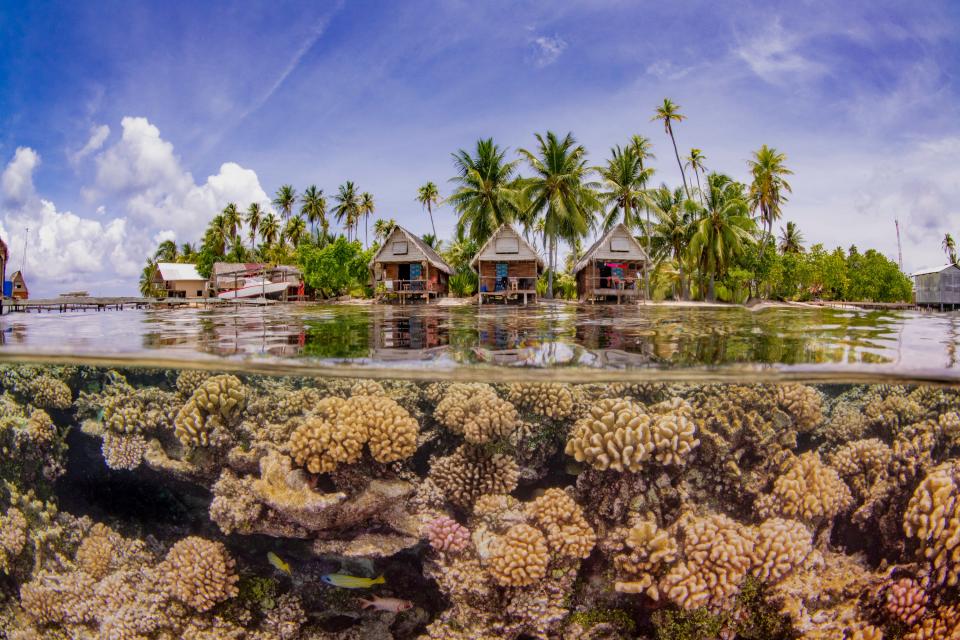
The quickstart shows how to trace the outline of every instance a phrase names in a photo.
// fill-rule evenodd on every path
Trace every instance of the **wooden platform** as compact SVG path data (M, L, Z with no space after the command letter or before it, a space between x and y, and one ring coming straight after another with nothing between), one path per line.
M535 289L506 289L506 290L487 292L480 292L478 301L482 306L485 296L488 300L491 298L500 299L506 303L509 298L522 298L523 304L528 304L529 300L535 301L537 297L537 293Z
M50 312L95 311L93 312L149 308L168 308L188 306L208 306L222 304L230 304L231 302L210 298L172 298L160 299L137 297L96 297L82 296L76 297L62 296L56 298L19 300L15 299L3 299L0 308L3 313L18 312Z

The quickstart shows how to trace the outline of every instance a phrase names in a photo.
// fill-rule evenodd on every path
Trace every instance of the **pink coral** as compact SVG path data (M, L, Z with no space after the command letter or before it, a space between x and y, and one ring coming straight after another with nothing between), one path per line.
M424 528L424 532L434 550L445 552L458 552L466 548L470 540L470 533L468 529L449 517L441 516L430 521Z
M922 618L926 611L928 596L918 582L911 578L902 578L888 585L886 591L885 608L893 616L907 625L913 625Z

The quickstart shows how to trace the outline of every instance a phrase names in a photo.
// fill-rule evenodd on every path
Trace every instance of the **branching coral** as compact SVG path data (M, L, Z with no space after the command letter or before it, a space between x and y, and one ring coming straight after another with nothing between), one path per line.
M624 593L646 593L652 600L660 600L657 578L663 567L676 561L679 549L677 542L669 532L658 527L652 519L646 519L639 521L625 533L625 545L630 550L614 557L615 568L625 577L615 583L615 590Z
M181 602L199 611L207 611L220 602L236 596L238 576L234 572L234 561L222 544L197 537L188 537L175 544L168 553L160 569L165 589Z
M551 550L555 553L572 558L586 558L590 553L596 541L595 532L584 517L581 507L562 489L553 488L547 490L544 494L527 505L526 509L531 518L544 533Z
M915 489L904 514L904 531L908 537L918 539L920 553L930 564L932 578L938 583L955 587L960 579L960 561L956 552L957 542L960 538L960 465L956 462L947 462L933 469Z
M807 452L792 460L786 470L775 480L770 494L762 496L758 503L761 513L768 515L780 515L790 518L795 518L815 524L822 524L828 522L839 513L852 505L852 497L849 489L841 479L837 471L823 464L817 452Z
M119 435L111 433L104 433L101 448L107 466L116 470L134 470L140 465L147 450L147 442L141 435Z
M520 423L514 404L500 398L491 386L483 383L472 383L464 384L456 383L449 386L435 408L434 416L438 422L453 432L462 434L467 442L478 444L510 436Z
M218 425L228 425L238 418L246 403L247 390L237 377L230 375L217 375L208 379L198 386L184 406L180 410L175 419L176 435L185 446L209 446L211 432Z
M507 386L507 399L522 410L530 412L541 417L557 420L562 420L572 417L576 412L581 401L577 388L571 385L552 383L515 383Z
M585 417L577 422L567 442L566 453L572 456L579 462L585 462L601 470L612 469L618 471L640 471L656 447L651 428L652 419L639 404L626 400L603 399L593 404Z
M806 432L816 428L823 419L822 404L822 395L818 390L810 386L801 384L783 384L776 387L775 394L777 405L792 417L799 431Z
M889 614L897 620L906 625L912 625L919 621L925 614L928 597L920 584L912 578L901 578L886 586L884 601L884 607Z
M11 569L11 565L15 558L24 550L27 540L28 523L23 513L18 509L11 507L0 518L0 572L9 573Z
M349 464L358 462L369 435L364 424L353 421L332 423L320 418L310 418L303 422L292 434L290 440L291 455L297 464L305 466L310 473L328 473L334 471L339 464Z
M488 561L488 569L495 580L501 585L518 587L533 584L545 576L550 557L545 537L539 530L529 525L523 523L514 525L502 536L495 539L491 545Z
M39 408L46 409L67 409L72 403L72 392L66 383L50 375L43 374L38 376L27 383L25 391L30 403Z
M432 548L438 551L455 553L466 549L470 541L470 534L468 529L447 516L440 516L429 521L424 528L423 533L427 538Z
M830 465L838 471L845 482L854 492L857 496L862 497L866 495L873 484L885 474L893 456L892 450L879 439L871 438L847 443L837 449L830 458Z
M800 522L778 518L770 518L755 528L755 542L750 552L752 565L750 573L763 582L770 584L780 581L797 568L805 564L813 551L812 546L812 533Z
M429 476L451 503L462 508L471 507L479 497L486 494L508 494L516 488L519 477L519 468L512 458L504 454L490 454L480 448L466 445L462 445L450 455L433 460Z

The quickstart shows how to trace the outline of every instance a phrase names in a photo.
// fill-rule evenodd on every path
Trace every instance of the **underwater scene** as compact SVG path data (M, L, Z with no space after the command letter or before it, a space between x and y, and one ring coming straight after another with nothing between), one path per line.
M960 390L935 384L599 382L512 381L350 377L277 376L199 369L8 363L0 368L0 637L10 639L405 639L640 638L662 640L960 638Z

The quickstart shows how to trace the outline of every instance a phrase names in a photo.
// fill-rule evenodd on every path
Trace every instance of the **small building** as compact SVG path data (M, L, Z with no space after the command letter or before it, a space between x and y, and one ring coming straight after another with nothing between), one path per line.
M153 282L157 289L163 291L165 297L176 298L201 298L208 295L208 281L199 274L196 265L187 263L163 263L158 263L154 272Z
M532 246L509 224L502 224L484 244L471 262L471 266L479 276L478 301L480 305L492 298L506 301L522 299L523 303L536 300L536 282L545 267L544 261Z
M915 303L919 306L937 307L941 309L948 308L953 309L960 305L960 268L953 264L946 264L937 267L921 270L911 274L914 280Z
M643 271L648 268L649 260L647 253L625 225L621 223L608 230L588 249L574 266L578 295L580 302L636 300L643 298L644 294Z
M420 299L428 301L432 298L448 295L448 278L454 271L436 252L419 237L397 224L386 239L383 245L373 257L369 265L372 283L377 300L398 300L403 303L411 299Z
M264 263L237 263L215 262L212 266L210 283L209 287L213 294L222 299L265 298L286 301L303 298L303 278L298 268L286 265L271 266Z
M27 300L29 297L29 292L23 276L20 269L12 274L11 278L12 288L11 297L16 300Z

